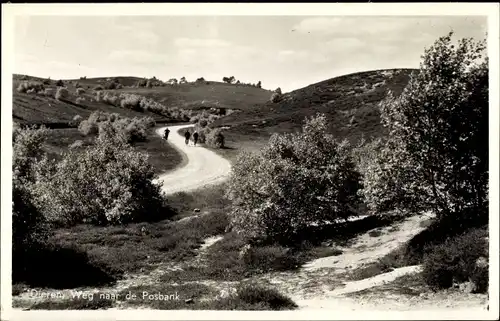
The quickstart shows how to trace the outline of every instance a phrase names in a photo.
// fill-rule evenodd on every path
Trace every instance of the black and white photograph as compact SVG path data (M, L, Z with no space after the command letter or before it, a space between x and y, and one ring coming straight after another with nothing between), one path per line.
M252 319L260 313L274 313L271 318L347 319L357 315L366 320L392 312L400 318L467 318L494 319L498 317L498 31L499 4L301 4L264 4L135 4L2 5L2 126L2 311L6 320L35 319L38 312L93 312L116 319L159 317L182 319L223 318L228 311L233 319Z

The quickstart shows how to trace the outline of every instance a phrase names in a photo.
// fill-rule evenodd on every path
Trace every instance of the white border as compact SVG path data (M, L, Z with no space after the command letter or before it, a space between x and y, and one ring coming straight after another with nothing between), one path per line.
M276 320L281 319L293 320L308 319L363 319L370 320L385 319L389 320L416 319L495 319L498 315L499 290L498 285L498 231L499 159L498 155L499 139L498 122L499 90L499 3L420 3L376 4L372 3L342 4L299 4L295 3L249 4L238 3L218 4L201 3L151 4L137 4L2 4L2 93L1 136L3 149L1 155L2 192L1 196L2 212L2 252L1 287L2 319L10 320L41 319L53 320L80 319L118 319L129 320L140 319L157 320L164 319L215 320L260 319ZM33 311L25 312L11 310L11 216L12 120L11 108L12 104L12 75L14 18L18 15L60 15L91 16L138 15L284 15L289 16L293 15L324 16L328 15L363 16L413 16L417 15L440 16L458 15L469 16L477 15L488 16L488 40L490 63L490 122L489 126L490 200L490 311L481 311L469 312L457 310L444 312L440 311L383 312L377 311L350 312L337 311L246 312L224 311L176 311L134 310L57 312L53 311Z

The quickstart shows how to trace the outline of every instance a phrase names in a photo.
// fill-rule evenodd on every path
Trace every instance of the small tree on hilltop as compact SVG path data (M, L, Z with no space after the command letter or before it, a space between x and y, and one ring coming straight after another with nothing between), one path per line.
M371 207L377 209L379 199L391 194L399 196L391 200L392 207L401 206L409 210L422 209L433 209L440 218L449 217L487 218L488 198L488 60L484 58L485 42L475 42L471 39L461 39L456 46L451 43L452 32L440 38L425 52L418 74L414 75L400 97L389 96L381 105L383 123L389 130L389 140L383 148L382 157L378 162L378 170L365 177L365 194Z
M315 117L306 120L301 133L289 134L274 134L265 148L259 153L244 153L237 159L229 185L228 196L233 202L233 209L230 215L231 225L236 231L247 234L252 237L270 239L283 243L294 242L298 232L314 223L322 223L339 219L345 219L356 214L359 201L357 194L359 187L359 176L351 159L346 142L338 143L327 131L326 117L320 114Z
M187 81L185 77L184 77L180 78L180 79L179 83L182 84L188 83L187 82Z
M258 81L257 86L256 84L257 88L261 88L261 81Z

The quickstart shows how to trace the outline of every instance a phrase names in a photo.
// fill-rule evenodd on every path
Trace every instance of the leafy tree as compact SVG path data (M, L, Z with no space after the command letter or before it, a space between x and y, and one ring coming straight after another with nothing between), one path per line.
M180 78L180 79L179 83L182 84L188 83L187 82L187 81L185 77L184 77Z
M153 167L149 164L147 155L137 152L119 137L111 135L99 135L94 145L87 147L82 151L78 151L71 149L64 154L61 161L45 174L39 177L35 185L34 191L40 207L45 215L52 221L67 225L82 223L88 223L102 225L123 223L133 221L156 219L162 216L165 211L163 195L161 191L161 184L153 182L156 178ZM106 130L112 130L112 126L107 126Z
M452 33L440 38L424 53L419 72L413 75L408 85L399 97L389 96L381 105L382 123L389 129L389 138L381 148L375 161L365 170L365 188L363 192L370 207L376 211L384 209L400 207L411 211L432 209L440 218L449 217L487 218L488 198L488 62L485 52L486 46L485 41L475 42L471 39L461 39L455 46L451 40Z
M176 78L173 78L169 79L167 83L170 85L176 85L178 84L178 80Z
M230 215L232 227L237 231L246 234L251 237L275 240L282 243L294 242L294 237L304 228L314 223L343 219L356 215L359 199L357 192L359 188L359 175L351 158L346 142L339 143L327 131L326 117L319 113L317 116L306 120L301 133L285 134L274 134L260 153L244 153L239 156L233 169L233 174L229 183L228 196L233 202L233 208Z
M13 265L21 269L24 265L22 261L24 256L24 252L31 249L35 246L41 244L46 238L48 234L48 226L45 218L35 205L31 191L33 185L36 180L37 163L44 159L43 145L46 139L48 131L43 127L38 129L32 128L22 129L17 127L13 133L13 202L12 225Z
M258 81L257 85L255 85L259 88L261 88L261 81Z

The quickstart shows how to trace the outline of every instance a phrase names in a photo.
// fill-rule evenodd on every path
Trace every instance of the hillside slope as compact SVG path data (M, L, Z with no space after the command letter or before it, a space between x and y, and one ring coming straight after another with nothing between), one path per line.
M164 117L150 112L140 112L113 106L102 102L95 101L95 93L94 88L98 86L105 87L105 85L114 80L125 87L121 89L108 90L116 94L125 93L136 94L150 98L168 107L177 107L185 109L195 109L217 107L221 108L240 109L244 110L248 106L265 103L269 99L271 92L264 89L248 86L222 83L218 82L190 83L172 86L168 85L150 88L138 88L134 85L143 78L131 77L97 78L64 80L64 85L68 90L71 96L65 101L59 101L49 96L34 94L20 93L16 89L24 80L42 82L45 88L52 88L55 93L57 81L22 75L13 75L13 117L15 122L31 124L45 124L51 127L67 127L74 116L79 115L85 118L95 110L99 110L110 113L117 113L126 117L145 116L151 116L158 122L168 121ZM77 84L87 92L83 96L87 100L83 103L76 103L76 88Z
M353 143L363 137L367 138L380 136L384 134L384 129L380 123L380 115L377 105L386 95L390 89L395 95L399 95L407 84L411 73L414 69L392 69L390 70L377 70L346 75L327 80L284 94L282 100L277 103L267 102L217 120L212 125L213 127L228 126L228 137L233 136L243 140L265 140L274 132L287 132L299 130L303 123L305 116L309 117L319 112L325 113L330 123L330 132L340 138L346 138Z

